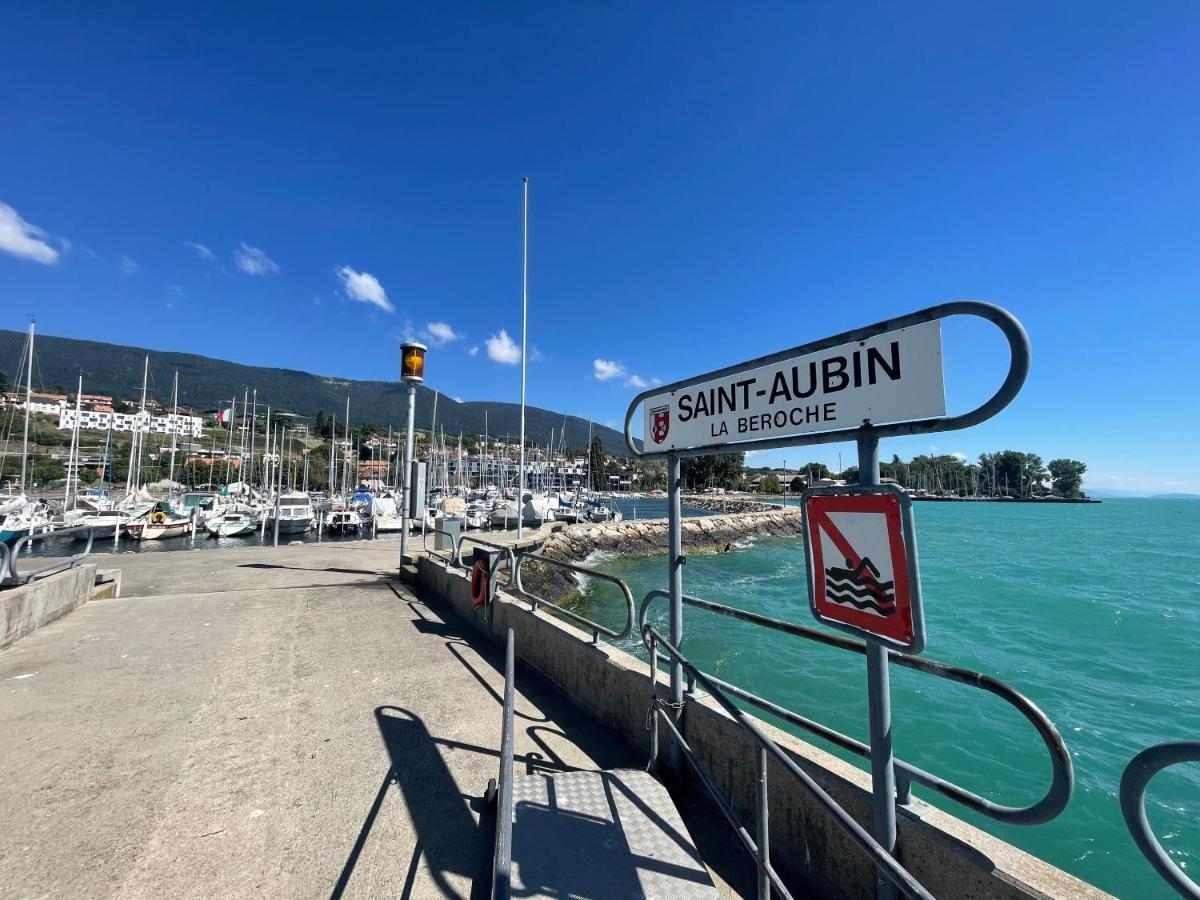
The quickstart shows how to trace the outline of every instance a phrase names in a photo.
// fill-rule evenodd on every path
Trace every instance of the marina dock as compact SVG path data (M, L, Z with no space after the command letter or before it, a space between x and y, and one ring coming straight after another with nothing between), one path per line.
M396 580L397 546L364 542L203 553L122 556L123 596L90 603L30 634L0 654L0 754L7 764L0 800L0 856L4 861L3 897L56 896L126 897L488 896L494 820L483 793L497 770L503 684L502 651L425 594ZM524 667L517 678L515 752L518 772L643 766L645 758ZM681 808L692 832L709 840L707 859L728 859L735 872L716 874L724 897L739 894L722 879L736 877L743 862L725 828L695 804Z

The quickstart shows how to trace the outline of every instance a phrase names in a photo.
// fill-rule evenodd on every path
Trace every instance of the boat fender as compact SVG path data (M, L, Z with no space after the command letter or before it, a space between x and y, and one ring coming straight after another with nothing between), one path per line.
M475 562L471 571L471 600L475 608L481 607L487 602L488 584L491 577L486 560L480 559Z

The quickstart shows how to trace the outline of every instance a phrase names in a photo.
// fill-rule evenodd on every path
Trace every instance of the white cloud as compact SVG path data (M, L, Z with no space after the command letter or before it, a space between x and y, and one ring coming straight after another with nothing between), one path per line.
M50 237L44 230L23 220L14 208L0 202L0 251L47 265L53 265L58 261L59 252L43 239Z
M167 308L173 308L181 301L185 299L185 293L181 285L171 285L167 287L166 293L167 295L165 304Z
M505 330L501 329L498 334L490 336L485 342L489 358L495 362L512 365L519 364L521 357L521 349L509 336Z
M268 257L262 249L243 243L233 253L235 262L239 269L248 274L257 276L281 272L280 266Z
M968 458L966 454L960 451L949 454L954 458L960 462L965 463Z
M346 295L352 299L370 304L390 313L395 311L381 283L370 273L356 271L347 265L336 271L342 281Z
M663 383L662 379L657 377L653 377L649 380L651 384L657 386Z
M643 389L649 386L649 382L648 382L640 376L632 373L624 384L628 387Z
M137 262L127 255L123 255L118 260L117 267L120 273L124 276L131 276L140 272L142 268Z
M444 322L429 322L421 332L421 336L427 340L433 347L438 347L458 339L462 336L455 333L451 326Z
M471 357L476 357L479 351L479 345L475 345L470 347L467 354Z
M195 251L200 258L211 261L216 261L216 254L209 248L201 243L190 241L185 241L184 246L188 247Z
M594 371L594 375L597 380L604 381L619 377L623 377L626 373L625 367L620 362L598 358L593 361Z
M464 401L462 397L452 396L451 399L455 402L461 405Z

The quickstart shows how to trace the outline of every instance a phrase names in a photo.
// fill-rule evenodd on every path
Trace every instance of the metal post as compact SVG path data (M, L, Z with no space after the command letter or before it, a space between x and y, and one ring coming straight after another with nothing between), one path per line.
M408 404L405 458L403 474L403 485L401 497L402 503L401 560L401 568L405 563L410 525L409 510L409 498L412 462L414 451L414 431L416 388L415 384L408 384Z
M897 849L896 800L888 652L885 646L871 639L867 639L867 675L872 783L873 836L886 852L896 856ZM880 482L878 437L870 430L866 430L857 441L859 482L862 486L877 486ZM896 886L879 872L877 876L876 897L880 900L894 900L899 896Z
M758 900L771 900L771 882L769 874L770 859L769 824L769 797L767 775L767 765L768 759L766 749L760 746L757 753L757 795L756 799L758 867Z
M686 561L682 553L681 532L681 470L679 456L672 454L667 463L669 525L668 532L670 609L670 641L674 647L682 649L683 637L682 567ZM670 673L670 699L673 717L677 726L682 730L683 672L681 661L673 658ZM671 769L679 775L682 769L681 753L677 745L673 745L671 757Z
M517 541L521 541L523 534L523 508L525 485L525 441L526 365L527 321L527 274L528 214L528 177L523 179L522 273L522 327L521 360L520 437L519 462L519 482L517 502Z

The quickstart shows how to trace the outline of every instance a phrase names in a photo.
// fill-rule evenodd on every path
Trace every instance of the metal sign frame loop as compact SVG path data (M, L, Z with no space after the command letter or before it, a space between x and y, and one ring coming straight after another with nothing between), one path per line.
M1007 407L1023 386L1029 370L1031 354L1028 335L1019 321L1008 311L994 304L975 300L958 300L937 305L735 365L669 384L650 388L634 397L627 410L623 433L628 449L637 458L659 459L671 456L694 456L858 440L866 426L879 438L964 429L988 420ZM651 452L638 449L630 430L638 408L646 399L763 366L915 325L948 318L953 316L971 316L984 319L996 325L1008 341L1011 353L1009 370L1002 384L990 398L969 412L945 417L874 425L868 422L824 432L730 443L702 447Z

